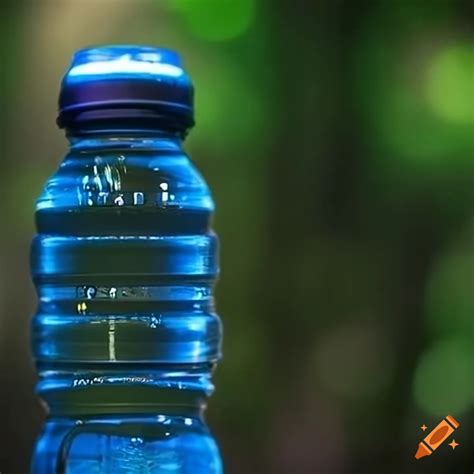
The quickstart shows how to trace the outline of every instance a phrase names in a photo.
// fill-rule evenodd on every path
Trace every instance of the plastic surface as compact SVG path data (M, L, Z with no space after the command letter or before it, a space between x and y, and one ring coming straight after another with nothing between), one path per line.
M206 398L212 392L211 373L221 354L221 322L214 309L213 288L218 272L218 240L209 225L214 206L207 184L184 152L179 135L163 130L129 130L94 130L93 136L86 132L70 134L71 148L60 167L47 183L37 203L36 220L38 233L32 244L32 273L39 297L38 310L32 321L32 342L39 375L37 391L51 411L36 446L31 467L31 474L92 474L97 473L126 474L222 474L218 449L203 420Z

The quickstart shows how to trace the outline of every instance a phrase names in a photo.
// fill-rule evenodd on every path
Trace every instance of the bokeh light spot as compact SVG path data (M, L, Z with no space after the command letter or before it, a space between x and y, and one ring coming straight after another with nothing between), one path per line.
M363 124L367 124L372 135L379 167L389 173L407 170L425 173L428 167L431 173L422 178L430 179L439 176L447 170L461 170L470 172L473 168L472 152L473 146L471 123L448 120L435 111L428 96L430 87L428 83L433 73L433 60L425 54L438 40L434 35L422 35L407 48L390 37L361 43L355 76L355 82L360 103L361 113L364 117ZM474 111L471 91L463 99L467 107ZM444 91L443 94L449 95L451 91ZM465 85L463 91L470 86Z
M434 58L429 73L427 92L430 105L438 116L444 119L459 123L474 123L474 44L465 44L441 50Z
M239 36L248 29L255 17L256 9L255 0L174 0L169 3L173 4L172 8L183 17L191 32L198 37L211 41L225 41L233 39Z
M381 142L393 151L402 161L416 163L424 166L450 168L466 164L472 166L471 152L472 148L472 132L471 127L457 125L445 122L433 113L427 105L408 84L393 84L389 94L382 99L385 103L381 107L380 121L376 124Z
M472 353L468 344L461 339L453 339L439 342L422 354L415 372L413 389L416 403L428 414L439 417L447 413L461 415L469 409L472 402L472 395L474 384L472 368L473 364Z
M362 398L368 398L380 392L387 384L391 377L393 366L393 352L382 332L374 326L360 325L353 325L339 326L325 336L318 346L317 358L316 362L320 380L323 386L333 394L341 397L357 399Z

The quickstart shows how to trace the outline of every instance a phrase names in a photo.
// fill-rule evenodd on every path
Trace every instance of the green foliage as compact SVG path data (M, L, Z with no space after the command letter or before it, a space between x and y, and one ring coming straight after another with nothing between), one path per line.
M462 42L453 46L443 49L436 54L432 61L429 73L428 91L428 98L433 109L441 118L459 125L474 125L474 43Z
M197 37L210 41L225 41L233 39L239 36L249 28L256 14L256 9L255 0L175 0L170 2L170 6L180 14L191 32Z
M470 409L474 400L473 395L474 382L472 368L474 362L472 348L467 341L459 338L445 340L435 343L423 353L419 360L414 379L414 398L420 408L426 413L436 417L440 417L448 413L458 416L462 415Z

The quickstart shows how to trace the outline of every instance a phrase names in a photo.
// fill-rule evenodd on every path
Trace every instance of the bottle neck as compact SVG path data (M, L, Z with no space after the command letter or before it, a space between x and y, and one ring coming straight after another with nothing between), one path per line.
M165 142L169 146L181 148L183 140L182 134L166 130L128 129L88 129L77 131L68 131L66 134L71 150L78 151L85 149L123 148L146 149L162 148Z

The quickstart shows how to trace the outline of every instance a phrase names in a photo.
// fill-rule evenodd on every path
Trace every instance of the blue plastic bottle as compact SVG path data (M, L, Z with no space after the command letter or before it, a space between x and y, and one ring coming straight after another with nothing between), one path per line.
M211 373L220 355L221 323L214 311L213 287L218 271L217 238L209 227L214 205L207 185L182 148L182 140L193 124L193 87L176 54L171 51L141 46L106 46L78 51L61 85L58 123L66 132L71 147L59 169L46 184L36 208L37 235L32 246L32 272L40 303L32 324L32 342L39 375L37 391L49 408L49 415L32 457L32 474L218 474L223 473L218 449L202 417L207 397L212 390Z

